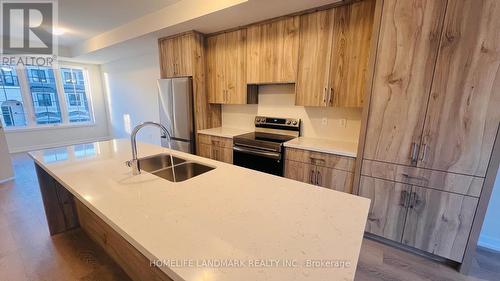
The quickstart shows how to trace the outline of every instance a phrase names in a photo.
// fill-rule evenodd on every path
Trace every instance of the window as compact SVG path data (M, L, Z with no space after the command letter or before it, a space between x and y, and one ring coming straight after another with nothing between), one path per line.
M83 122L87 122L91 120L90 112L88 103L83 70L79 69L71 68L61 68L61 77L63 77L63 84L64 92L66 96L69 119L69 123Z
M41 67L27 67L26 71L28 79L28 84L31 94L36 122L38 125L47 124L53 124L62 123L62 116L59 104L58 93L53 69Z
M25 113L23 100L16 69L8 66L2 66L0 70L0 94L1 120L3 121L3 125L8 128L23 127L27 125L27 119Z
M47 125L69 124L73 125L92 122L93 118L88 89L89 83L84 69L73 67L65 67L56 70L43 67L28 67L19 70L9 66L0 66L0 120L6 129L13 129L25 127L29 128Z

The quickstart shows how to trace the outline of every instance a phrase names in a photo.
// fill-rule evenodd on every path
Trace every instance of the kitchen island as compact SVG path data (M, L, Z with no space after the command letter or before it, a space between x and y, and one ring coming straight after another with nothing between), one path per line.
M139 157L165 153L213 167L215 169L182 182L174 183L146 172L133 176L125 162L131 158L130 142L126 140L106 141L31 152L38 174L51 235L80 226L110 254L134 280L144 280L152 269L156 280L196 281L201 280L353 280L370 203L367 199L311 185L152 145L140 143L138 147ZM68 194L58 191L51 197L51 191L44 189L54 183ZM133 250L122 251L119 246L121 241ZM60 205L50 202L50 198L58 198ZM147 263L132 262L143 258Z

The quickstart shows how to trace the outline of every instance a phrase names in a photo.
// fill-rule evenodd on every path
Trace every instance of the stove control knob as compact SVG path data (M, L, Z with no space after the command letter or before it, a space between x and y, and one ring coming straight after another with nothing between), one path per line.
M293 121L292 123L294 126L297 125L297 121Z
M288 120L287 122L286 120L286 125L290 125L291 123L292 122Z

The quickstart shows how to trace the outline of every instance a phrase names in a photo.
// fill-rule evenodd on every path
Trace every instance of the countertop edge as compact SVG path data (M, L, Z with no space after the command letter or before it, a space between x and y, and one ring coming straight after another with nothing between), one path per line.
M293 148L311 151L324 153L353 158L357 158L357 153L355 152L351 152L340 150L333 149L329 148L319 147L309 146L291 143L285 142L283 146Z

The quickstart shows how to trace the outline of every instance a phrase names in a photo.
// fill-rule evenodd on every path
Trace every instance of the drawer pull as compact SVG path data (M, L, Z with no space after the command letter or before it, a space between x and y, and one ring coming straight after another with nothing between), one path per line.
M313 164L317 165L319 163L324 165L326 163L325 159L316 158L314 157L310 157L310 162Z
M408 175L410 174L403 173L402 176L407 180L412 180L423 181L428 182L428 179L423 177L419 177Z
M311 184L315 184L315 175L314 170L311 170L310 177L310 182Z

